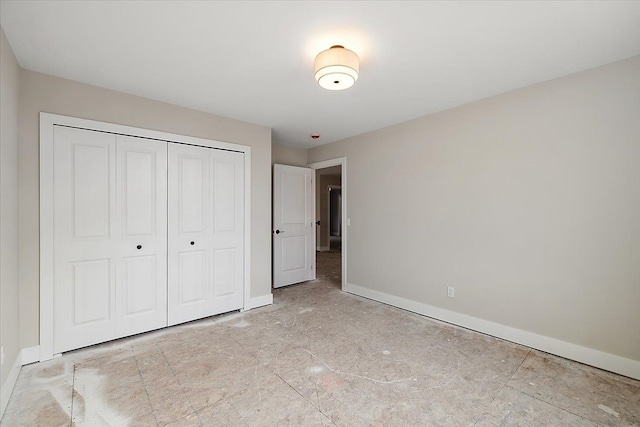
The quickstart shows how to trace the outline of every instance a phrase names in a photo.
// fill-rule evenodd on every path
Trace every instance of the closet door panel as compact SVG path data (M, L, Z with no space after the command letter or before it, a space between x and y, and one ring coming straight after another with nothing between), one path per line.
M210 316L210 284L208 279L210 274L210 238L212 223L210 204L211 185L210 180L209 150L205 148L169 143L169 220L168 234L169 238L168 264L168 324L172 325L203 317Z
M244 284L244 157L242 153L176 144L169 144L169 282L169 324L171 325L242 308Z
M125 336L163 327L167 324L166 306L167 296L166 292L167 208L167 145L163 142L125 136L117 136L117 163L118 191L117 200L121 232L118 244L119 260L116 293L117 336Z
M117 224L114 220L117 215L116 204L116 146L115 135L59 126L54 126L54 133L54 278L53 282L54 312L54 352L58 353L113 339L116 327L115 310L115 272L117 261L116 241L118 237Z
M212 302L213 310L218 313L239 309L243 306L244 259L244 157L242 153L218 150L210 150L211 176L213 187L212 208L214 225L211 237L213 275L211 276L212 288Z

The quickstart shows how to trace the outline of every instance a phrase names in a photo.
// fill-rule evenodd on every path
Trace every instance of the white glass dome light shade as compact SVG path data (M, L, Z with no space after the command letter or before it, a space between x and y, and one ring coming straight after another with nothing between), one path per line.
M336 45L318 54L315 59L315 77L321 87L330 90L343 90L352 86L358 80L359 66L359 58L356 53L339 45Z

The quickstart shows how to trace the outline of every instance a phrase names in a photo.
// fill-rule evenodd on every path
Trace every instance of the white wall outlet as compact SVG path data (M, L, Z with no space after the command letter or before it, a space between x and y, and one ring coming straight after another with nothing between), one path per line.
M454 298L455 296L455 291L454 287L449 286L447 289L447 296L451 298Z

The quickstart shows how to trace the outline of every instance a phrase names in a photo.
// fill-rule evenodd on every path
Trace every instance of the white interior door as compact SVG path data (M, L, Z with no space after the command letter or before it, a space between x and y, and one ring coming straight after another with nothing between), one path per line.
M54 276L54 352L61 352L166 326L166 205L167 157L165 143L93 131L56 126L54 130Z
M274 288L314 279L315 240L314 215L313 205L315 198L315 189L312 178L314 174L312 169L274 164L273 236Z
M125 336L167 326L167 144L163 142L119 135L116 140L117 166L117 201L120 235L118 251L120 258L117 269L116 286L116 336Z
M243 304L244 274L244 158L242 153L178 144L169 144L169 191L168 308L168 324L172 325L241 308Z

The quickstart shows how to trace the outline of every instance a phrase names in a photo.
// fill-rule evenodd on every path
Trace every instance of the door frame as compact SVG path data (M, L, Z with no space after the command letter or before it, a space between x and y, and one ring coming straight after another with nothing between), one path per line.
M333 159L311 163L306 166L314 170L316 170L336 166L341 166L341 180L342 202L342 227L341 248L342 270L341 287L342 291L346 291L347 275L347 250L348 230L350 225L347 214L347 157L341 157ZM314 211L314 224L317 219L315 216L315 208Z
M54 125L65 126L155 140L240 152L244 154L244 275L243 310L250 310L251 241L251 147L244 145L194 137L134 127L42 112L40 112L40 166L39 170L40 232L40 267L39 278L40 282L39 305L40 320L39 345L39 362L54 358L53 348L54 336L53 332L54 310L53 288L54 280L54 225L53 175L54 167L53 157Z

